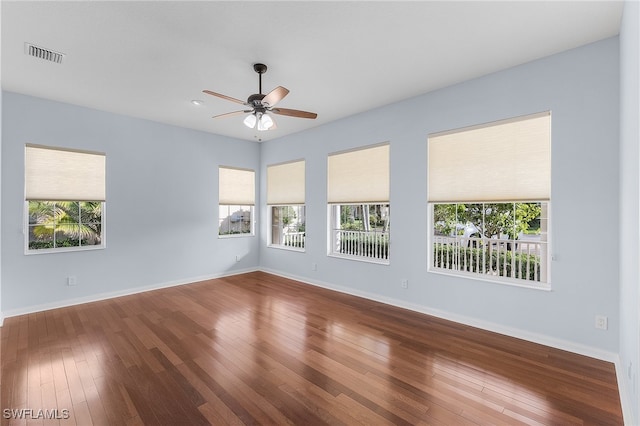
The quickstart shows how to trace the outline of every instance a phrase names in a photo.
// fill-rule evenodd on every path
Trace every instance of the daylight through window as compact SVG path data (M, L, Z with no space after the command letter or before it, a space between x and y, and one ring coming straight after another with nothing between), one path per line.
M305 191L305 160L296 161L267 166L267 203L269 207L269 215L271 224L269 236L269 246L297 250L304 250L305 246L306 226Z
M329 236L329 254L333 256L387 264L390 259L390 216L389 193L389 143L356 150L333 154L328 157L328 170Z
M27 253L98 248L104 247L105 163L105 154L99 153L41 146L28 144L25 150L25 179L26 249Z
M253 235L254 231L253 229L254 225L253 214L255 201L255 173L253 170L224 167L219 167L219 199L218 232L219 236L242 236Z
M430 135L428 141L428 184L431 224L429 259L429 270L510 283L547 287L549 282L549 254L550 166L550 113L546 112L457 130Z

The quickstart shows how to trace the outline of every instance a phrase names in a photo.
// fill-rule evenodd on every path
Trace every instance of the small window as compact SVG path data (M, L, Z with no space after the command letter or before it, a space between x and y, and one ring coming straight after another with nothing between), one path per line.
M219 236L229 236L252 235L253 233L252 221L253 211L253 206L249 205L219 205Z
M42 253L73 250L103 248L104 244L105 172L105 154L100 153L34 145L28 144L25 151L25 209L26 223L25 239L26 253Z
M389 192L389 144L385 143L351 151L332 154L328 156L328 178L329 246L328 254L333 256L371 262L388 264L390 257L390 234L389 221L390 217Z
M219 169L219 198L218 233L219 237L240 236L249 236L254 234L254 222L255 174L254 170L241 169L221 166Z
M271 224L271 232L269 244L275 247L299 250L304 250L305 246L306 224L305 209L305 205L288 205L284 206L270 206Z
M268 239L268 246L296 250L304 250L305 246L306 227L305 200L305 160L300 160L267 166L267 203L269 207L269 213L271 226Z

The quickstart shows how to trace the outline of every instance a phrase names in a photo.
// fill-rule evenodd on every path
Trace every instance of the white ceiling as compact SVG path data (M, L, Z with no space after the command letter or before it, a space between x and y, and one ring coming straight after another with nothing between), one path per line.
M439 1L335 1L245 1L47 2L1 1L2 24L2 89L248 140L273 139L486 74L618 34L623 6L620 1ZM251 64L262 62L270 68L263 78L264 94L279 85L291 90L279 107L318 112L317 120L276 116L278 130L259 132L244 127L241 116L212 120L211 116L241 109L240 105L201 93L204 88L244 100L258 89L258 77ZM25 41L65 54L64 62L58 65L25 55ZM192 99L205 100L204 106L193 106Z

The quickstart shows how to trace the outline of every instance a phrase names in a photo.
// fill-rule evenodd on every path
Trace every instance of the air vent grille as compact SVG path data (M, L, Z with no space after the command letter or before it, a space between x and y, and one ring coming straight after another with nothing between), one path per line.
M25 54L44 60L56 63L61 64L65 56L65 54L41 47L29 43L25 43Z

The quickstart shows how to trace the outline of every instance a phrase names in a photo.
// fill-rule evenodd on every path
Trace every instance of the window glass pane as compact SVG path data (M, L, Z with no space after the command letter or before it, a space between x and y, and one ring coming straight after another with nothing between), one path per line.
M245 205L219 205L219 235L227 235L252 234L252 216L253 206Z
M86 246L100 246L102 242L102 202L52 201L29 201L28 250L34 250Z
M75 247L80 246L80 241L79 228L77 224L60 224L55 227L55 247Z
M389 259L389 241L390 223L389 204L344 204L332 206L331 254L358 259L387 263Z
M305 237L306 227L305 206L301 205L290 205L286 206L271 206L271 237L270 244L292 248L296 248L301 249L305 247Z
M547 283L547 223L546 219L547 203L543 202L527 203L453 203L433 205L432 251L433 260L431 266L436 269L495 277L500 280L505 278L544 283Z

